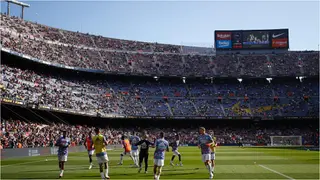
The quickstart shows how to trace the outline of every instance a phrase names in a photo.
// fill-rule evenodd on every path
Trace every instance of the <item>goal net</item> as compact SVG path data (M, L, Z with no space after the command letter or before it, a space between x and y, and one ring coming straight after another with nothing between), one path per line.
M302 146L302 137L300 136L270 136L271 140L271 146Z

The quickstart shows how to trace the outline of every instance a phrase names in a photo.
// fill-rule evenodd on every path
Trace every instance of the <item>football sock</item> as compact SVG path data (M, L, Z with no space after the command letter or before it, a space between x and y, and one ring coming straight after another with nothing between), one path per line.
M120 157L120 162L122 165L123 161L123 154L121 154Z
M175 155L173 155L171 159L171 162L173 162L175 157Z
M63 176L64 170L60 170L60 176Z
M181 163L181 155L179 153L178 158L179 156L179 160Z
M92 163L92 157L93 156L89 155L89 162Z
M210 164L208 164L207 166L206 164L206 166L208 170L210 175L212 172L212 168Z
M100 172L101 178L104 179L105 178L104 173L105 172Z
M109 169L109 165L108 167L106 163L105 165L105 177L109 176L108 175Z

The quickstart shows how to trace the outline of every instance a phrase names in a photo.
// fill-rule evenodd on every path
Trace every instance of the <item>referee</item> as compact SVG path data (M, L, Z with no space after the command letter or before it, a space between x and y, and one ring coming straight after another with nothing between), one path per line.
M140 173L142 169L142 162L144 158L145 166L145 173L147 173L148 165L149 148L152 144L153 145L155 144L153 143L148 140L147 139L148 135L146 133L142 138L142 140L137 143L136 146L139 146L140 145L139 162L139 170L138 172Z

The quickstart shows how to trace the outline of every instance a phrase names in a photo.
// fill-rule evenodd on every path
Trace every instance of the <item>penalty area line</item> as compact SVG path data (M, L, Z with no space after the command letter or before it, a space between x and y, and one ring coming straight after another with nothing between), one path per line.
M260 164L261 165L257 165L265 169L277 174L282 176L291 180L295 180L295 179L291 177L281 173L272 169Z

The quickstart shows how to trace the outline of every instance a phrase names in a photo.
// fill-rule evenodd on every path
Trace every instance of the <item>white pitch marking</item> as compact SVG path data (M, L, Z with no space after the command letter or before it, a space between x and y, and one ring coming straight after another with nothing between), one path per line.
M286 175L274 170L267 167L263 165L258 165L261 167L275 173L287 178L291 180L295 180L295 179L291 177Z

